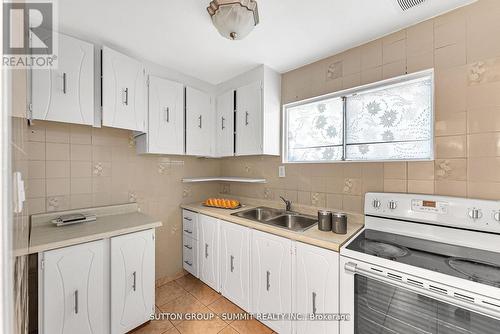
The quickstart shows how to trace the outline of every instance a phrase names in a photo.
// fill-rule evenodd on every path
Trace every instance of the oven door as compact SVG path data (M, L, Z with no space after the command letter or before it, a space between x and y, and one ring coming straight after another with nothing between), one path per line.
M401 276L389 278L385 275L372 274L366 266L373 270L378 269L368 264L341 256L340 267L340 312L349 315L351 319L340 322L340 333L345 334L445 334L499 334L500 320L486 307L480 307L469 301L455 300L449 294L445 295L441 292L426 291L416 286L411 286L411 281L405 276L404 281L398 281Z

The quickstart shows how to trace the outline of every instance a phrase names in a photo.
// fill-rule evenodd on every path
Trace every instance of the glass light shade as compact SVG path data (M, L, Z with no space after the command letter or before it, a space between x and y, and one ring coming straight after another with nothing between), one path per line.
M222 36L232 40L237 40L242 39L248 35L258 23L258 17L256 5L255 1L234 1L225 3L221 0L213 6L214 0L208 10L212 17L212 22ZM251 2L251 5L255 8L249 8L246 4L246 2Z

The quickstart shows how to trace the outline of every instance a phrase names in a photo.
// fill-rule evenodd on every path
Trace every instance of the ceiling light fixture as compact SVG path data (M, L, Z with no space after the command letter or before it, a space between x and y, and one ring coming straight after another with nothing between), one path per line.
M257 2L253 0L214 0L211 1L207 10L211 17L214 25L222 36L232 40L240 40L247 36L259 22L259 17L258 13Z

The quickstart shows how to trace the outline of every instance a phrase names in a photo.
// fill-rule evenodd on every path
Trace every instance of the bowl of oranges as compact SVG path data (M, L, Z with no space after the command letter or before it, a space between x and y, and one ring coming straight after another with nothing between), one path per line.
M216 198L208 198L207 200L203 202L203 205L209 207L221 208L226 209L236 209L241 207L241 203L239 201L230 199Z

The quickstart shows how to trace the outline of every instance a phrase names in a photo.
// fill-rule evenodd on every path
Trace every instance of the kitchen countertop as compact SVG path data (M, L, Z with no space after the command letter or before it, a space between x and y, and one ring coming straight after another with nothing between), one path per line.
M317 226L315 226L303 232L296 232L246 219L230 215L233 213L250 209L261 206L277 207L271 203L263 204L249 204L245 205L241 208L232 210L213 208L204 206L200 203L180 205L184 209L192 211L226 221L234 223L258 230L316 246L332 250L338 252L341 246L345 243L363 227L363 223L348 220L348 229L347 234L342 235L331 232L320 231ZM310 213L303 212L306 214L312 214Z
M163 223L138 211L138 206L135 202L127 204L67 211L46 213L31 216L31 227L28 254L32 254L73 245L107 238L148 229L160 227ZM63 214L68 214L71 213L91 213L96 215L97 219L93 222L76 224L58 227L53 224L51 220Z

